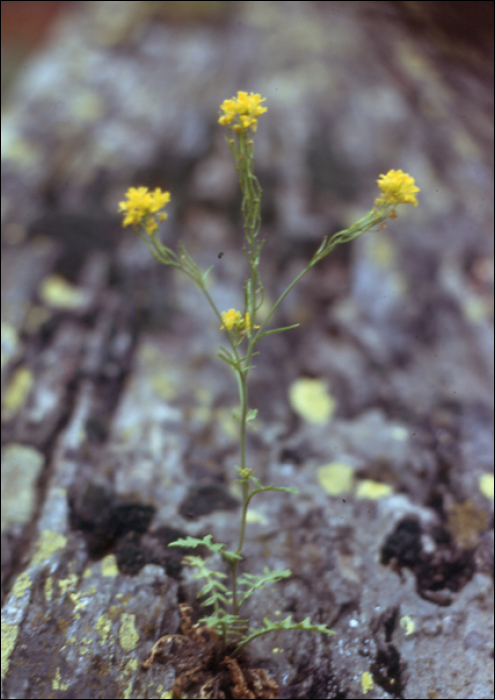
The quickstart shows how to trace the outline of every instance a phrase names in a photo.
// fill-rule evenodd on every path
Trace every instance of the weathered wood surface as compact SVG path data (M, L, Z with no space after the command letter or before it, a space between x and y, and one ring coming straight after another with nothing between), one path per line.
M252 657L278 680L280 698L362 697L364 672L375 682L367 697L493 697L493 503L479 491L479 478L493 469L493 163L491 87L483 52L458 44L458 53L406 29L388 3L208 3L208 21L147 14L153 3L93 3L66 23L21 79L4 120L2 174L2 698L164 698L174 679L172 664L140 669L155 639L178 628L178 600L194 601L195 582L166 545L180 531L230 542L238 520L232 474L236 460L235 383L214 356L221 335L196 291L169 270L159 268L140 243L121 230L115 207L130 183L170 189L174 208L163 233L170 240L183 239L201 267L214 266L211 291L221 308L239 307L243 274L235 175L217 118L219 102L245 88L265 95L269 109L256 135L256 158L264 195L264 228L267 238L263 275L272 300L302 268L323 235L336 231L371 206L378 174L397 167L412 173L421 189L419 208L405 212L384 231L363 237L316 268L286 301L279 317L282 325L302 321L299 330L265 340L251 384L251 404L259 409L263 427L250 440L250 458L263 481L300 488L300 497L272 494L258 500L246 547L247 566L257 572L265 565L291 568L294 577L267 591L250 610L253 622L276 611L329 624L338 636L280 634L253 642ZM288 387L301 375L326 379L337 408L324 427L303 421L289 408ZM318 479L318 468L334 461L351 465L355 477L350 492L331 497ZM358 497L365 478L391 485L393 495L377 501Z

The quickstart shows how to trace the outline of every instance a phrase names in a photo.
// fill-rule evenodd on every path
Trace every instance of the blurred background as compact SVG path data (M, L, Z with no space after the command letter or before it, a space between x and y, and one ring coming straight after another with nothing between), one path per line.
M491 2L452 2L446 3L405 1L401 2L383 2L379 4L393 6L401 20L410 26L411 31L426 34L431 41L436 43L438 50L467 61L475 60L488 66L493 45L493 6ZM74 10L79 5L92 4L87 2L68 2L64 0L47 0L47 2L3 0L1 4L2 34L2 95L23 63L45 38L51 26L62 13ZM198 2L182 3L175 2L141 3L147 5L162 5L160 12L175 16L182 14L183 18L202 19L221 14L226 6L234 4L227 1L222 3L216 2Z
M40 45L63 6L70 3L57 1L49 1L41 3L29 1L25 3L4 1L1 4L1 58L2 62L1 77L2 103L8 90L8 86L15 78L16 74L32 52Z
M241 89L262 93L269 108L256 137L257 168L263 191L263 216L267 237L265 267L268 290L273 296L311 254L322 237L345 227L370 208L377 194L376 178L391 168L408 171L421 189L418 208L403 207L400 225L336 251L302 292L284 307L292 319L315 317L330 310L343 288L350 286L364 316L383 321L404 306L406 288L420 290L421 304L428 306L441 277L469 314L491 316L493 191L493 4L488 2L304 2L2 2L2 243L13 248L27 239L45 242L48 269L75 284L89 256L99 250L109 266L109 283L132 291L133 318L166 323L161 290L167 279L130 234L120 230L117 206L129 185L160 186L173 194L166 236L173 241L183 237L202 266L216 265L212 277L219 304L231 306L238 302L232 287L242 280L242 257L236 245L240 225L238 187L218 119L218 104ZM411 301L409 322L427 328L417 299ZM19 306L4 303L4 320L20 324ZM390 274L388 294L378 292L388 264ZM365 261L364 267L349 267L351 254ZM172 294L166 296L170 308L183 303ZM377 273L370 275L370 255Z

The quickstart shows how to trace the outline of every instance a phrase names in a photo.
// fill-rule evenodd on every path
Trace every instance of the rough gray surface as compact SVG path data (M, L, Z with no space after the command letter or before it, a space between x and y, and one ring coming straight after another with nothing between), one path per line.
M247 568L289 567L294 575L256 599L251 622L278 613L325 622L338 632L334 637L285 633L253 642L251 656L279 681L279 698L364 697L363 678L374 679L367 698L493 698L493 503L479 491L479 477L493 470L493 182L491 89L483 61L455 56L400 23L389 3L231 3L204 22L152 15L154 3L95 3L67 21L20 81L4 122L2 174L2 445L9 460L19 456L19 480L2 485L2 678L4 698L81 697L165 697L173 682L173 666L156 664L148 673L139 668L157 637L177 630L179 598L193 601L197 585L166 545L174 529L230 542L237 520L231 472L237 459L234 421L235 383L214 356L221 336L194 288L156 263L130 233L121 231L115 207L130 183L170 189L173 205L164 236L183 239L202 268L213 264L212 293L220 308L238 307L243 273L234 171L217 119L218 105L241 88L262 93L269 107L256 136L257 169L264 191L264 228L267 238L263 275L273 299L307 262L322 236L341 228L371 207L379 173L398 167L413 174L421 190L418 209L403 207L398 220L329 257L285 301L278 325L302 322L300 329L265 340L251 383L251 404L259 408L263 428L250 439L250 458L263 482L298 487L301 496L270 494L258 497L245 551ZM313 425L296 416L288 402L288 388L303 375L325 379L337 408L328 425ZM334 461L353 467L350 492L333 497L323 489L318 468ZM72 295L55 284L64 301L57 306L40 284L55 272L78 288ZM359 496L366 479L390 485L391 495L376 501ZM33 486L32 457L42 470ZM217 507L205 514L204 492ZM110 5L123 13L107 16Z

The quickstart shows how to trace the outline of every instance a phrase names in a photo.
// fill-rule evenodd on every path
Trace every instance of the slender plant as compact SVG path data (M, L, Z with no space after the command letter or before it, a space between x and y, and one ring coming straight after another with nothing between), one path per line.
M220 108L219 123L229 129L227 143L233 155L242 195L242 214L244 233L244 250L248 271L244 286L244 309L219 311L207 288L207 277L212 267L202 273L182 242L178 242L177 253L162 243L157 234L159 224L167 218L164 208L170 200L170 194L157 189L150 191L145 187L130 188L119 208L124 215L123 226L131 226L160 263L180 269L201 290L224 332L227 347L219 346L218 357L230 367L237 380L241 408L233 414L239 423L240 465L236 466L242 499L239 531L236 549L227 549L225 544L214 542L212 536L182 538L168 545L188 548L205 547L213 554L219 554L225 563L228 573L211 569L202 557L189 555L183 561L197 570L194 577L205 581L198 596L211 612L199 620L216 633L224 647L233 643L235 653L256 637L279 629L304 630L327 634L335 634L325 624L312 624L309 618L297 623L288 617L282 621L264 619L260 628L251 628L247 619L241 617L241 605L256 591L291 575L290 570L271 570L265 566L262 574L238 573L245 536L248 509L254 496L270 491L298 493L296 489L262 484L246 461L246 444L247 428L256 420L257 410L248 405L248 379L257 344L265 337L292 329L299 325L266 329L280 304L295 285L339 244L347 242L380 225L388 218L397 218L396 205L407 203L417 206L416 194L419 190L411 176L401 170L391 170L377 179L381 193L368 213L348 228L323 239L309 262L277 299L269 311L259 318L259 311L265 297L259 269L263 240L260 236L261 218L260 210L261 188L254 171L254 138L259 117L268 110L261 104L266 100L258 94L238 92L237 97L224 101Z

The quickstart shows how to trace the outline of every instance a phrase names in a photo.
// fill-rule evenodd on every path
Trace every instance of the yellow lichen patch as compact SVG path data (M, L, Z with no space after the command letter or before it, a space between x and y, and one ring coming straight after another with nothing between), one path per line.
M404 631L406 636L411 635L415 630L416 625L413 619L410 616L406 615L400 619L400 626Z
M335 401L332 396L328 393L326 382L322 380L318 379L301 378L292 383L289 389L289 401L292 408L295 412L308 422L316 424L325 424L329 421L333 414L335 409Z
M364 479L359 482L356 488L356 497L363 499L378 500L388 496L393 493L392 487L390 485L380 482L368 479Z
M156 394L166 402L168 402L177 396L177 389L170 377L164 374L161 369L159 374L155 374L150 377L150 383L153 390Z
M36 484L44 465L44 458L42 454L33 448L17 443L9 443L2 448L1 459L2 466L1 475L1 526L2 530L14 524L27 524L33 516L36 503Z
M33 384L33 376L30 370L24 367L20 367L13 375L11 380L2 398L2 422L6 422L13 419L26 402Z
M46 580L44 585L44 589L45 601L50 602L52 598L53 594L53 580L51 576L49 576Z
M130 651L134 650L139 640L139 635L135 627L135 614L123 613L121 617L121 622L118 634L120 646L126 651Z
M145 342L137 349L137 364L141 367L147 367L150 365L155 365L160 362L161 356L160 352L157 346L151 342Z
M79 613L82 609L86 608L88 604L88 596L77 589L79 582L79 578L73 573L68 575L65 579L62 579L57 582L62 595L66 595L73 604L73 613L75 614Z
M60 669L58 666L55 673L55 676L52 682L52 686L54 690L66 691L69 687L67 683L62 683L60 679L61 679Z
M70 109L71 115L74 121L84 123L90 123L99 120L103 117L105 110L105 106L103 101L95 92L88 90L84 90L74 96L70 104Z
M22 572L17 578L12 589L12 595L15 597L20 598L24 596L27 592L31 590L32 584L32 577L26 572Z
M64 536L56 532L49 530L44 530L41 535L37 543L37 548L32 560L32 565L35 566L43 565L50 556L56 551L65 547L67 541Z
M72 285L59 275L51 275L44 279L39 288L39 295L42 301L49 307L64 310L72 310L83 309L88 305L89 297L87 292Z
M78 580L77 576L74 574L69 574L66 578L58 580L58 586L63 596L71 591L77 586Z
M409 434L408 430L404 427L399 425L396 425L392 427L391 432L393 438L398 441L402 442L406 440L408 438Z
M490 473L485 473L479 477L479 488L482 494L488 498L494 500L494 475Z
M328 493L333 496L337 496L341 494L350 492L352 489L354 471L352 467L344 463L337 462L333 462L317 468L317 479L321 487Z
M35 145L33 141L22 139L13 133L8 133L8 137L4 139L3 131L4 131L2 122L2 160L16 163L25 170L31 169L37 165L41 159L41 149Z
M125 700L133 700L135 697L134 679L139 667L139 663L136 657L131 657L122 668L122 672L121 677L123 689L122 698Z
M376 266L386 270L393 269L397 263L397 248L393 238L389 235L383 232L378 232L374 235L372 245L369 246L370 256Z
M5 678L9 668L10 657L15 647L19 633L19 625L9 623L5 621L2 621L1 626L1 675L2 679Z
M361 686L363 694L367 694L369 691L373 689L374 685L373 679L371 673L367 671L366 671L362 674L361 679Z
M246 516L246 523L257 523L264 524L267 522L267 518L261 513L252 509L249 509Z
M76 617L79 617L78 613L82 610L88 606L88 600L83 598L83 592L69 592L69 597L74 606L73 611L75 614L77 613Z
M239 423L233 416L232 411L223 407L219 407L215 412L215 419L220 427L223 435L230 440L235 440L239 434Z
M116 577L118 574L118 567L117 567L115 555L111 554L104 557L101 563L101 572L103 577Z
M100 637L102 645L106 646L105 645L107 641L110 634L111 628L111 621L109 617L105 612L96 620L95 627L96 631Z
M461 301L463 313L466 319L472 322L477 323L485 321L488 318L493 315L493 299L485 298L471 294L466 294Z
M192 421L199 424L205 424L209 422L213 415L211 406L197 406L191 407L188 414L188 418Z

